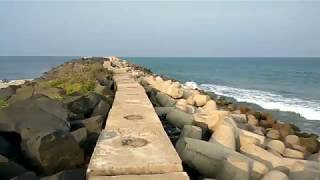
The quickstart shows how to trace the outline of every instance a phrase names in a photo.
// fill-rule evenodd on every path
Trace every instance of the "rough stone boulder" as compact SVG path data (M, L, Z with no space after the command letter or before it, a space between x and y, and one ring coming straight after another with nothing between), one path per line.
M86 96L73 96L66 98L63 102L68 108L71 112L75 114L79 114L79 117L85 118L83 117L89 117L95 108L99 103L101 99L101 96L95 93L90 93Z
M177 109L173 109L167 114L166 119L173 125L179 128L183 128L185 124L186 125L192 125L194 123L194 119L192 115Z
M18 132L24 140L38 133L43 132L49 132L53 130L59 130L68 131L70 127L69 123L67 120L67 111L59 101L50 99L44 96L36 96L10 105L9 107L1 109L0 112L0 131L9 132Z
M100 133L104 120L101 115L97 115L86 119L73 121L71 123L72 128L76 129L79 128L85 127L87 130L88 134L93 133Z
M187 138L180 138L176 145L176 149L180 157L184 163L193 168L194 168L204 176L213 178L224 177L234 177L234 174L238 173L245 176L246 173L249 173L249 177L254 180L260 179L264 174L268 172L268 168L264 165L228 148L226 148L222 145L218 143L211 143L204 141L195 139ZM240 169L229 169L232 167L240 167ZM248 172L243 173L240 171L248 171Z
M37 167L40 172L44 172L46 174L50 174L55 173L61 170L66 169L72 168L82 164L84 161L84 154L77 142L71 134L67 132L55 131L56 132L51 132L40 134L33 138L28 140L23 140L21 144L22 149L23 153L30 161L33 166Z
M289 180L288 176L284 173L280 171L276 170L271 170L273 171L270 171L266 174L265 174L261 180Z
M16 102L25 100L33 96L34 91L34 87L32 86L22 85L21 88L16 89L16 91L15 95L11 96L8 101L11 105L12 104Z
M53 175L42 178L40 179L43 180L85 180L86 178L86 170L84 169L71 169L69 170L65 170L57 173Z
M156 99L159 104L164 107L170 107L175 106L176 102L176 100L175 100L166 94L162 93L163 92L158 92L156 96Z
M95 116L99 115L103 118L101 119L105 119L107 117L107 113L108 113L111 107L105 100L101 100L95 108L92 113L91 116Z
M10 98L11 96L15 94L16 90L16 88L9 86L9 87L1 89L0 90L0 100L6 100Z

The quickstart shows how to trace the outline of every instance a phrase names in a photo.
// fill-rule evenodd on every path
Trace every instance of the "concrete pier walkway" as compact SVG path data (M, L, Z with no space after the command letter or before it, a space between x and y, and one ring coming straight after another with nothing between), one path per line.
M140 179L149 179L160 180L165 179L184 180L189 179L187 175L183 170L181 161L162 126L162 125L143 87L131 77L130 73L123 70L114 70L114 78L117 89L113 105L109 113L105 128L101 133L90 161L87 172L88 179L93 180L102 180L113 179L118 180L127 179L131 180Z

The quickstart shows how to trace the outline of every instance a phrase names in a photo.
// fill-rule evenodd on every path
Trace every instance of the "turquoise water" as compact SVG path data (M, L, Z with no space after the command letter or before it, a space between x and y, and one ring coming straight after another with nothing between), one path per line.
M320 58L141 58L130 57L124 58L131 62L139 64L146 67L159 74L166 75L184 82L191 81L197 83L200 88L226 96L233 97L239 101L251 102L259 105L267 109L278 109L284 111L289 111L298 113L310 120L320 120ZM0 56L0 79L28 79L38 77L44 72L57 65L78 57L8 57Z

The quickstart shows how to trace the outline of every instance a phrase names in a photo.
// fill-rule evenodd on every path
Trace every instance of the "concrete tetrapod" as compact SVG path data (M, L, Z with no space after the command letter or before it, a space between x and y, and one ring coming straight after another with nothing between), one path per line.
M179 128L183 128L185 124L186 125L192 125L194 123L194 119L192 115L177 109L173 109L167 114L166 118L170 123Z
M180 138L176 144L176 149L182 161L191 167L194 168L206 177L210 177L215 178L224 176L229 177L228 173L236 174L240 174L244 177L246 176L246 172L240 172L243 171L248 171L250 179L258 180L266 173L268 172L268 168L264 165L245 156L237 152L225 147L218 143L211 143L204 141L195 139L187 138ZM231 166L242 167L237 169L233 168L229 169ZM248 163L249 168L246 167Z

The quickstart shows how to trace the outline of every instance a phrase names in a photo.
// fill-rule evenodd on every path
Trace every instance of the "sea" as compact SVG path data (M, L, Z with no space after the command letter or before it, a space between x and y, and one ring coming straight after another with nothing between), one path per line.
M263 58L255 57L249 58L199 57L163 57L159 58L151 57L122 57L132 63L138 64L150 69L155 73L163 75L185 82L191 82L203 90L213 92L217 94L233 98L238 101L256 104L262 107L262 108L284 112L292 112L301 117L292 121L297 122L302 129L320 134L320 58ZM0 79L16 80L17 79L31 79L39 76L51 68L69 60L77 58L76 56L72 57L54 56L46 57L42 56L32 57L0 56ZM290 121L290 117L283 121Z

